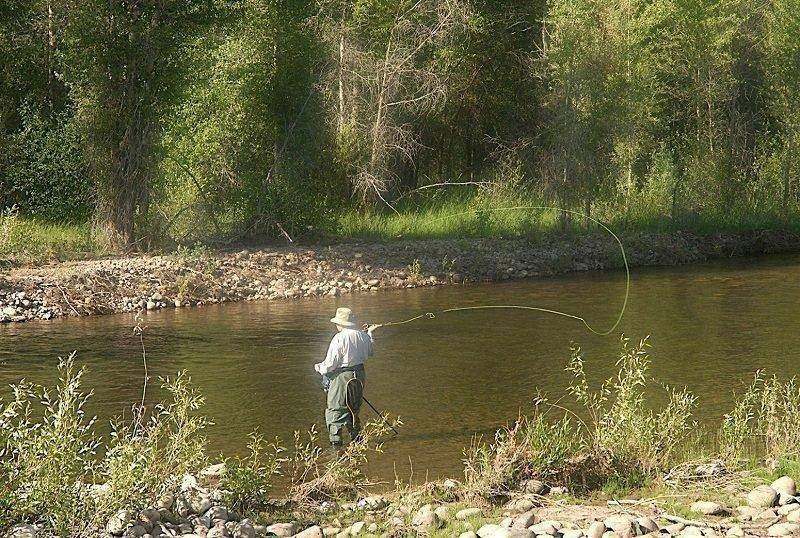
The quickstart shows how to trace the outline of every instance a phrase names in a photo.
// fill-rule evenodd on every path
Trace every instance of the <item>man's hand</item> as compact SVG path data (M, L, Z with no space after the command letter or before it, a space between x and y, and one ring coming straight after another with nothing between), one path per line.
M381 326L380 324L373 324L369 325L364 326L367 333L371 336L373 331Z

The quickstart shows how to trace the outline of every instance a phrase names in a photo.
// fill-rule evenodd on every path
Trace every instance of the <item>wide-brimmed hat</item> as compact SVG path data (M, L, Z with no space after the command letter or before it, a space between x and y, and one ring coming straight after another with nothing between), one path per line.
M350 308L342 307L341 308L337 308L335 317L330 320L333 323L339 326L344 327L356 327L356 320L355 316Z

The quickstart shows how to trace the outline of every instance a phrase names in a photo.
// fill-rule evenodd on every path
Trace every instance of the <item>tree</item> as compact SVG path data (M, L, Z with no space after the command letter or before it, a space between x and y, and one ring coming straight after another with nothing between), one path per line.
M181 44L209 7L204 0L135 0L131 2L116 0L74 0L68 7L64 51L67 80L80 117L86 129L89 162L98 193L97 224L113 245L125 249L133 247L137 240L137 216L147 214L154 171L156 138L161 110L175 76Z

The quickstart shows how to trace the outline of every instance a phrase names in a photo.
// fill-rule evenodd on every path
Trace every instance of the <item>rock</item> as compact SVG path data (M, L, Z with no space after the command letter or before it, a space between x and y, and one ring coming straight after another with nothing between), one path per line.
M632 534L634 529L633 528L635 520L628 516L622 515L612 515L604 520L604 523L607 528L615 532L624 536Z
M778 506L784 506L797 503L798 501L797 497L786 494L780 491L778 494L778 503L777 501Z
M701 464L696 466L695 469L694 474L701 477L711 477L720 475L725 472L725 467L723 463L718 460L710 462Z
M458 520L464 520L473 517L481 515L482 512L480 508L473 507L471 508L466 508L461 510L456 513L455 518Z
M539 480L534 479L530 479L523 482L521 486L523 490L527 493L535 495L544 495L548 493L549 489L547 485L543 482Z
M36 538L37 534L36 528L32 525L28 524L17 524L10 528L5 535L6 538Z
M783 515L785 516L794 511L800 510L800 504L795 502L791 502L793 503L788 503L779 507L776 511L778 515Z
M215 479L219 478L225 474L226 470L226 465L223 461L219 463L210 465L199 472L200 476L206 478Z
M127 528L123 534L123 537L128 538L141 538L148 533L143 526L139 525L134 525Z
M442 505L437 507L433 512L438 516L440 520L444 521L448 521L451 519L451 515L450 508L447 506Z
M150 300L146 302L146 309L149 310L153 310L157 308L157 306L156 302Z
M755 508L769 508L775 505L778 499L778 492L770 486L763 485L757 487L750 492L747 496L748 505Z
M339 533L341 529L338 527L326 527L321 531L323 532L323 536L327 537L331 536L335 536Z
M349 530L349 534L352 536L356 536L360 534L364 531L366 524L364 521L358 521L351 526Z
M500 525L504 527L508 528L512 527L514 521L512 517L507 517L502 520L501 519Z
M477 534L476 533L472 531L468 531L468 532L461 533L458 538L478 538Z
M155 505L155 508L159 510L170 510L173 506L175 502L175 497L171 494L163 494L158 500Z
M524 529L508 528L493 524L488 524L482 526L476 533L478 537L483 538L535 538L534 532Z
M536 523L536 516L532 510L519 515L513 521L511 526L517 528L528 528L532 526Z
M754 508L750 506L740 506L736 509L739 514L739 519L742 521L749 521L753 519L759 515L763 511L758 508Z
M584 534L582 530L578 529L567 529L560 532L562 538L583 538Z
M232 538L255 538L256 534L255 529L253 525L247 521L241 521L243 522L233 524Z
M641 530L642 530L643 534L651 533L659 531L659 527L657 523L653 519L649 517L640 517L636 519L636 523Z
M440 528L442 522L435 512L430 506L425 506L412 518L412 526L422 531L428 531Z
M773 509L765 509L760 512L753 518L755 521L764 520L769 520L773 519L777 517L777 512Z
M374 534L377 532L378 528L378 527L377 523L373 522L374 523L370 523L368 527L368 531L370 534Z
M703 532L701 528L694 526L686 526L681 532L681 536L703 536Z
M785 536L789 536L795 534L800 533L800 524L789 522L784 523L778 523L769 527L767 532L768 536L779 537Z
M299 530L298 526L294 521L289 523L277 523L267 526L267 533L271 533L279 537L287 537L295 535Z
M231 535L227 528L223 525L221 526L216 526L208 530L206 534L206 538L230 538ZM198 532L197 527L194 531L198 534L202 535L202 532Z
M324 538L325 535L322 529L317 524L297 534L295 538Z
M453 479L449 478L442 483L442 487L445 489L450 490L455 489L459 487L459 482Z
M603 534L607 531L607 528L603 522L599 521L596 521L591 524L586 532L587 538L602 538Z
M719 504L715 502L707 501L696 501L691 506L691 510L694 512L706 515L713 515L711 516L721 515L725 512L724 508Z
M105 528L106 532L113 535L118 536L122 535L125 530L135 517L135 513L129 510L120 510L109 519Z
M736 525L726 531L726 536L730 538L740 538L745 536L744 530L740 526Z
M558 496L568 495L569 493L568 489L565 487L564 487L559 486L550 488L548 493L549 495Z
M528 511L534 508L536 506L532 500L525 497L521 497L510 501L504 506L504 510L512 514L520 514Z
M781 494L781 493L787 496L793 497L797 495L797 487L795 481L791 477L787 476L783 476L775 480L771 485L772 489Z

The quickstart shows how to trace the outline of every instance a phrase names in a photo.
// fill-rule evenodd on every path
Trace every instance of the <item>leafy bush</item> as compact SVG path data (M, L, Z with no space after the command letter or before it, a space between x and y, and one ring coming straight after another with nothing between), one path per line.
M157 404L149 414L137 411L133 421L114 424L106 454L100 465L98 479L105 485L96 499L98 516L101 522L120 509L133 507L142 508L156 501L161 495L176 490L184 474L195 472L207 463L205 452L206 440L202 432L207 423L205 418L195 413L203 404L205 399L191 385L191 380L187 372L179 372L175 378L165 378L161 386L171 396L167 402Z
M74 354L59 362L60 379L54 390L30 383L22 383L13 386L13 399L3 407L0 417L0 443L2 447L0 466L0 526L15 522L41 519L52 531L61 536L80 536L90 519L91 510L88 486L95 472L94 457L99 443L92 430L94 419L86 416L84 407L91 393L81 392L81 380L85 370L75 368Z
M795 377L783 382L775 376L767 377L760 371L755 374L754 380L748 388L737 400L732 411L725 415L719 434L721 455L730 461L745 458L755 453L775 462L786 459L797 459L800 454L800 387Z
M62 222L83 222L89 218L92 208L92 186L87 174L79 129L71 111L53 114L49 120L38 110L25 106L20 110L21 127L11 136L7 147L0 156L0 192L4 193L0 205L17 205L21 213Z
M269 500L268 496L273 484L273 478L280 474L283 461L279 456L284 450L277 441L268 444L261 434L252 433L248 445L249 454L243 458L239 457L226 459L225 472L221 477L220 486L226 493L226 501L229 507L241 513L254 512L265 508Z

